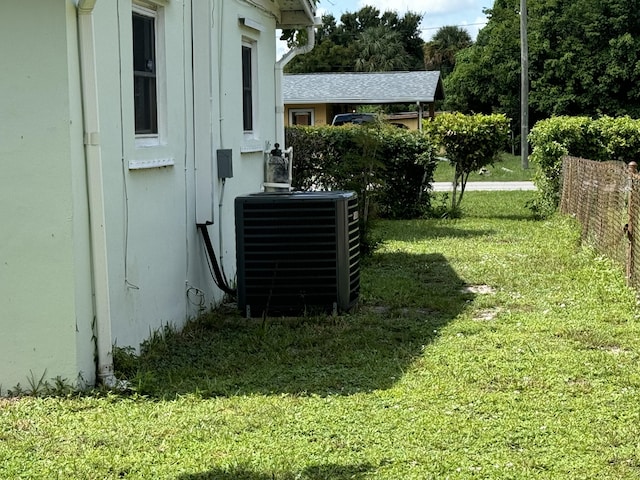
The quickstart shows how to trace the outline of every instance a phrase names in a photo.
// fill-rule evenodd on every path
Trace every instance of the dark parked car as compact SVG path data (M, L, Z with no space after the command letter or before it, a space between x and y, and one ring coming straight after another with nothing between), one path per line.
M355 124L361 124L371 122L375 122L378 118L376 114L370 113L349 113L345 114L339 114L334 117L331 126L338 126L350 123ZM403 129L409 128L406 125L399 123L390 123L390 125Z
M336 126L344 125L348 123L359 124L376 121L376 115L371 113L348 113L346 114L339 114L334 117L331 125Z

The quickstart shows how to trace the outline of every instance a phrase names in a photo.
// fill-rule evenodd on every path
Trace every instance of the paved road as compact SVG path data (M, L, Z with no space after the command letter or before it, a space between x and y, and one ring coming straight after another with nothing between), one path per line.
M497 182L487 181L485 182L468 182L465 191L497 191L520 190L536 190L536 188L532 181L519 181ZM433 185L433 191L440 192L452 191L452 184L449 182L435 182Z

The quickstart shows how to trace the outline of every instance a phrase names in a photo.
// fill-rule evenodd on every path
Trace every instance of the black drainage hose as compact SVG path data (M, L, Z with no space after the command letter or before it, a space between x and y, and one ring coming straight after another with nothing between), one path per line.
M237 295L237 291L233 288L229 287L220 269L207 228L208 224L197 224L197 226L201 232L204 240L205 246L213 271L213 279L215 283L221 290L230 295L235 297Z

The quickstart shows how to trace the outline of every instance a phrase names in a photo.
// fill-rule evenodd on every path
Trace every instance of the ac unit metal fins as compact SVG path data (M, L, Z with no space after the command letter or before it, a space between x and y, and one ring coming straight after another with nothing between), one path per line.
M311 314L318 312L344 312L352 308L358 301L360 282L359 260L360 252L357 196L355 192L274 192L254 194L236 198L236 245L238 273L238 306L246 316L285 316Z

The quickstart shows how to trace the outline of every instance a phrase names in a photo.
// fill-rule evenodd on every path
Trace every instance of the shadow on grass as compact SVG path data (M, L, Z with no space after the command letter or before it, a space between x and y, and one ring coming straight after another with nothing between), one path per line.
M324 465L307 467L302 472L298 473L267 474L254 472L244 468L228 470L216 469L194 474L186 474L178 476L176 480L271 480L275 479L282 480L323 480L327 479L336 480L344 480L365 478L365 475L373 468L367 464L362 465L351 465L347 466L337 465Z
M116 360L117 374L131 380L132 388L139 393L159 398L171 398L182 394L195 393L204 397L261 394L328 395L333 394L346 395L358 392L390 388L434 339L442 327L459 315L473 295L463 291L464 282L458 277L445 258L438 254L410 254L399 252L375 255L361 273L361 304L353 313L334 317L325 315L312 317L249 319L242 318L233 306L222 307L189 324L179 333L169 329L156 335L147 342L140 357L130 358L130 362Z

